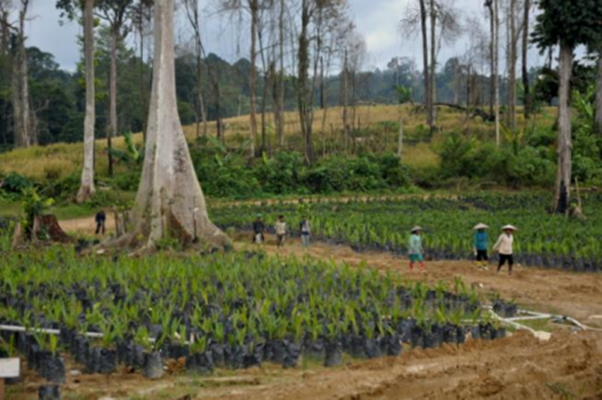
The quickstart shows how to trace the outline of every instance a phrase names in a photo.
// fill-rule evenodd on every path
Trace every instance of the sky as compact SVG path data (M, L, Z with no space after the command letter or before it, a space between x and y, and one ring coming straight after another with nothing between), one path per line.
M413 57L419 65L421 54L419 37L403 37L399 30L399 23L409 3L416 0L349 0L351 14L359 32L366 40L368 55L364 69L385 68L387 63L395 56ZM67 22L60 24L60 13L55 7L56 0L33 0L31 12L32 19L27 25L29 45L37 46L44 51L54 54L58 63L65 69L74 70L79 57L79 49L77 43L77 35L81 33L81 29L76 22ZM246 30L241 30L230 24L223 24L220 17L215 16L207 7L204 13L203 33L207 50L213 52L230 61L246 56L247 49L239 43L244 42ZM483 17L483 0L448 0L453 2L462 12L463 17L476 16ZM467 46L467 40L463 39L452 45L442 48L439 59L444 60L452 56L463 53ZM191 33L182 23L175 34L183 38ZM205 5L210 1L204 0Z

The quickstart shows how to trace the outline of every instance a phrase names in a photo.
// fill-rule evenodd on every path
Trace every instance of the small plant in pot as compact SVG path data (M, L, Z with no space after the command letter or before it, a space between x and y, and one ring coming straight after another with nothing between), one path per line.
M366 357L370 359L377 358L381 356L381 352L380 339L376 334L375 326L372 321L366 321L364 324L363 334L364 332L364 350Z
M172 338L169 343L164 346L165 349L164 356L168 358L177 360L188 356L190 352L189 347L186 340L187 336L187 330L185 325L183 325L179 319L175 319L170 322L164 321L163 328L164 335L169 338Z
M259 330L254 319L250 319L248 322L248 331L246 343L244 345L244 366L247 368L258 366L262 363L265 353L265 339L259 334Z
M49 382L60 384L65 383L66 372L64 359L60 354L58 350L58 344L59 338L54 335L49 335L48 341L44 342L43 350L48 352L47 355L40 360L39 370L41 375Z
M203 375L209 375L213 372L214 366L212 357L212 353L208 349L208 341L207 336L197 337L193 336L190 345L190 354L186 359L186 369L191 372Z
M306 328L308 333L305 345L304 346L304 357L306 357L317 360L324 360L325 344L323 337L323 326L320 322L315 314L307 320Z
M325 351L324 366L329 367L336 367L342 365L343 348L341 338L341 334L340 323L337 321L333 321L328 324L326 328L326 339L324 345Z
M69 303L61 303L61 308L60 310L61 316L64 326L61 330L60 337L63 346L71 350L74 345L74 341L77 334L77 329L79 322L79 318L83 311L82 304L73 298L72 297Z
M121 339L127 325L116 317L112 319L101 319L100 326L103 333L101 338L97 342L95 346L90 349L87 365L87 370L92 373L110 374L116 372L118 363L116 347L117 343L117 339Z
M153 341L153 339L149 336L144 337L143 341L145 345L144 360L142 371L145 378L150 379L160 379L163 375L164 371L161 353L161 349L166 337L165 335L161 335Z
M272 314L269 318L267 328L266 326L267 334L267 340L265 350L265 359L278 364L282 364L285 356L285 351L284 340L287 330L287 322L284 318L278 317Z
M285 355L283 361L283 368L294 368L298 365L302 350L304 333L304 323L306 316L304 312L296 309L293 310L292 320L290 324L290 331L289 338L284 341L285 347Z

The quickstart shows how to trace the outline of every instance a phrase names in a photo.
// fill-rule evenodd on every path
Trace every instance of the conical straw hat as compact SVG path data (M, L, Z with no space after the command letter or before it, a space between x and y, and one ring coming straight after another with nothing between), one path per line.
M424 230L419 226L414 226L411 231L412 232L416 232Z
M517 231L518 229L512 225L507 225L503 227L502 226L502 231L508 230Z
M476 225L473 229L476 230L487 229L490 227L488 226L487 225L483 223L480 223Z

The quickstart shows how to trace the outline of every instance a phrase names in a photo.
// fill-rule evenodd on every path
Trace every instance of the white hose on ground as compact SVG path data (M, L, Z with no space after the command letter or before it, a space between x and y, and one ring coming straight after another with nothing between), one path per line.
M518 310L518 314L528 314L528 317L523 317L503 318L493 311L492 307L488 306L484 308L487 308L495 318L501 321L514 326L517 327L519 326L532 332L536 332L525 325L519 324L515 321L522 321L544 319L554 319L563 320L571 323L576 326L580 329L585 331L589 331L602 332L602 329L590 327L581 323L577 320L571 317L545 313L538 312L527 310Z

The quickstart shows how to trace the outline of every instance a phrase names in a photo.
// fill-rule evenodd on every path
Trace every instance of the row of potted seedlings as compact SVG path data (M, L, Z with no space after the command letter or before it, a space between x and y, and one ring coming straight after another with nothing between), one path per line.
M140 260L124 258L88 259L76 257L71 250L59 249L43 253L24 254L1 260L0 324L26 326L26 332L2 332L3 341L13 344L28 359L28 364L50 382L60 384L65 382L65 361L59 349L69 352L74 361L82 365L85 372L109 374L117 371L119 365L130 366L152 379L162 377L164 360L186 358L186 369L207 375L217 368L241 369L272 361L288 368L298 366L301 356L316 359L328 366L341 365L345 353L351 357L368 358L400 355L403 342L415 347L433 348L445 343L462 344L468 336L490 339L504 337L504 332L482 313L478 296L457 279L452 288L443 283L430 288L422 283L403 282L397 274L381 275L374 270L358 269L306 259L286 258L268 258L261 254L220 254L207 256L180 257L160 254ZM61 335L45 335L41 329L57 329Z
M509 222L520 227L514 251L523 265L547 268L560 268L577 272L602 272L602 215L595 212L588 213L588 222L569 220L561 216L549 215L542 205L548 203L546 194L529 195L501 195L467 196L455 198L419 197L405 199L343 200L337 202L296 205L292 204L266 204L259 206L216 207L212 212L213 219L223 228L249 229L255 215L259 213L268 216L268 226L278 215L283 214L288 218L291 235L295 235L301 214L309 215L315 238L329 243L350 245L357 251L375 250L406 254L409 229L417 223L426 228L425 241L428 257L440 260L460 260L472 258L472 227L478 222L484 222L493 227ZM602 197L592 195L587 203L594 211L602 205ZM497 238L498 231L490 231L491 246Z

